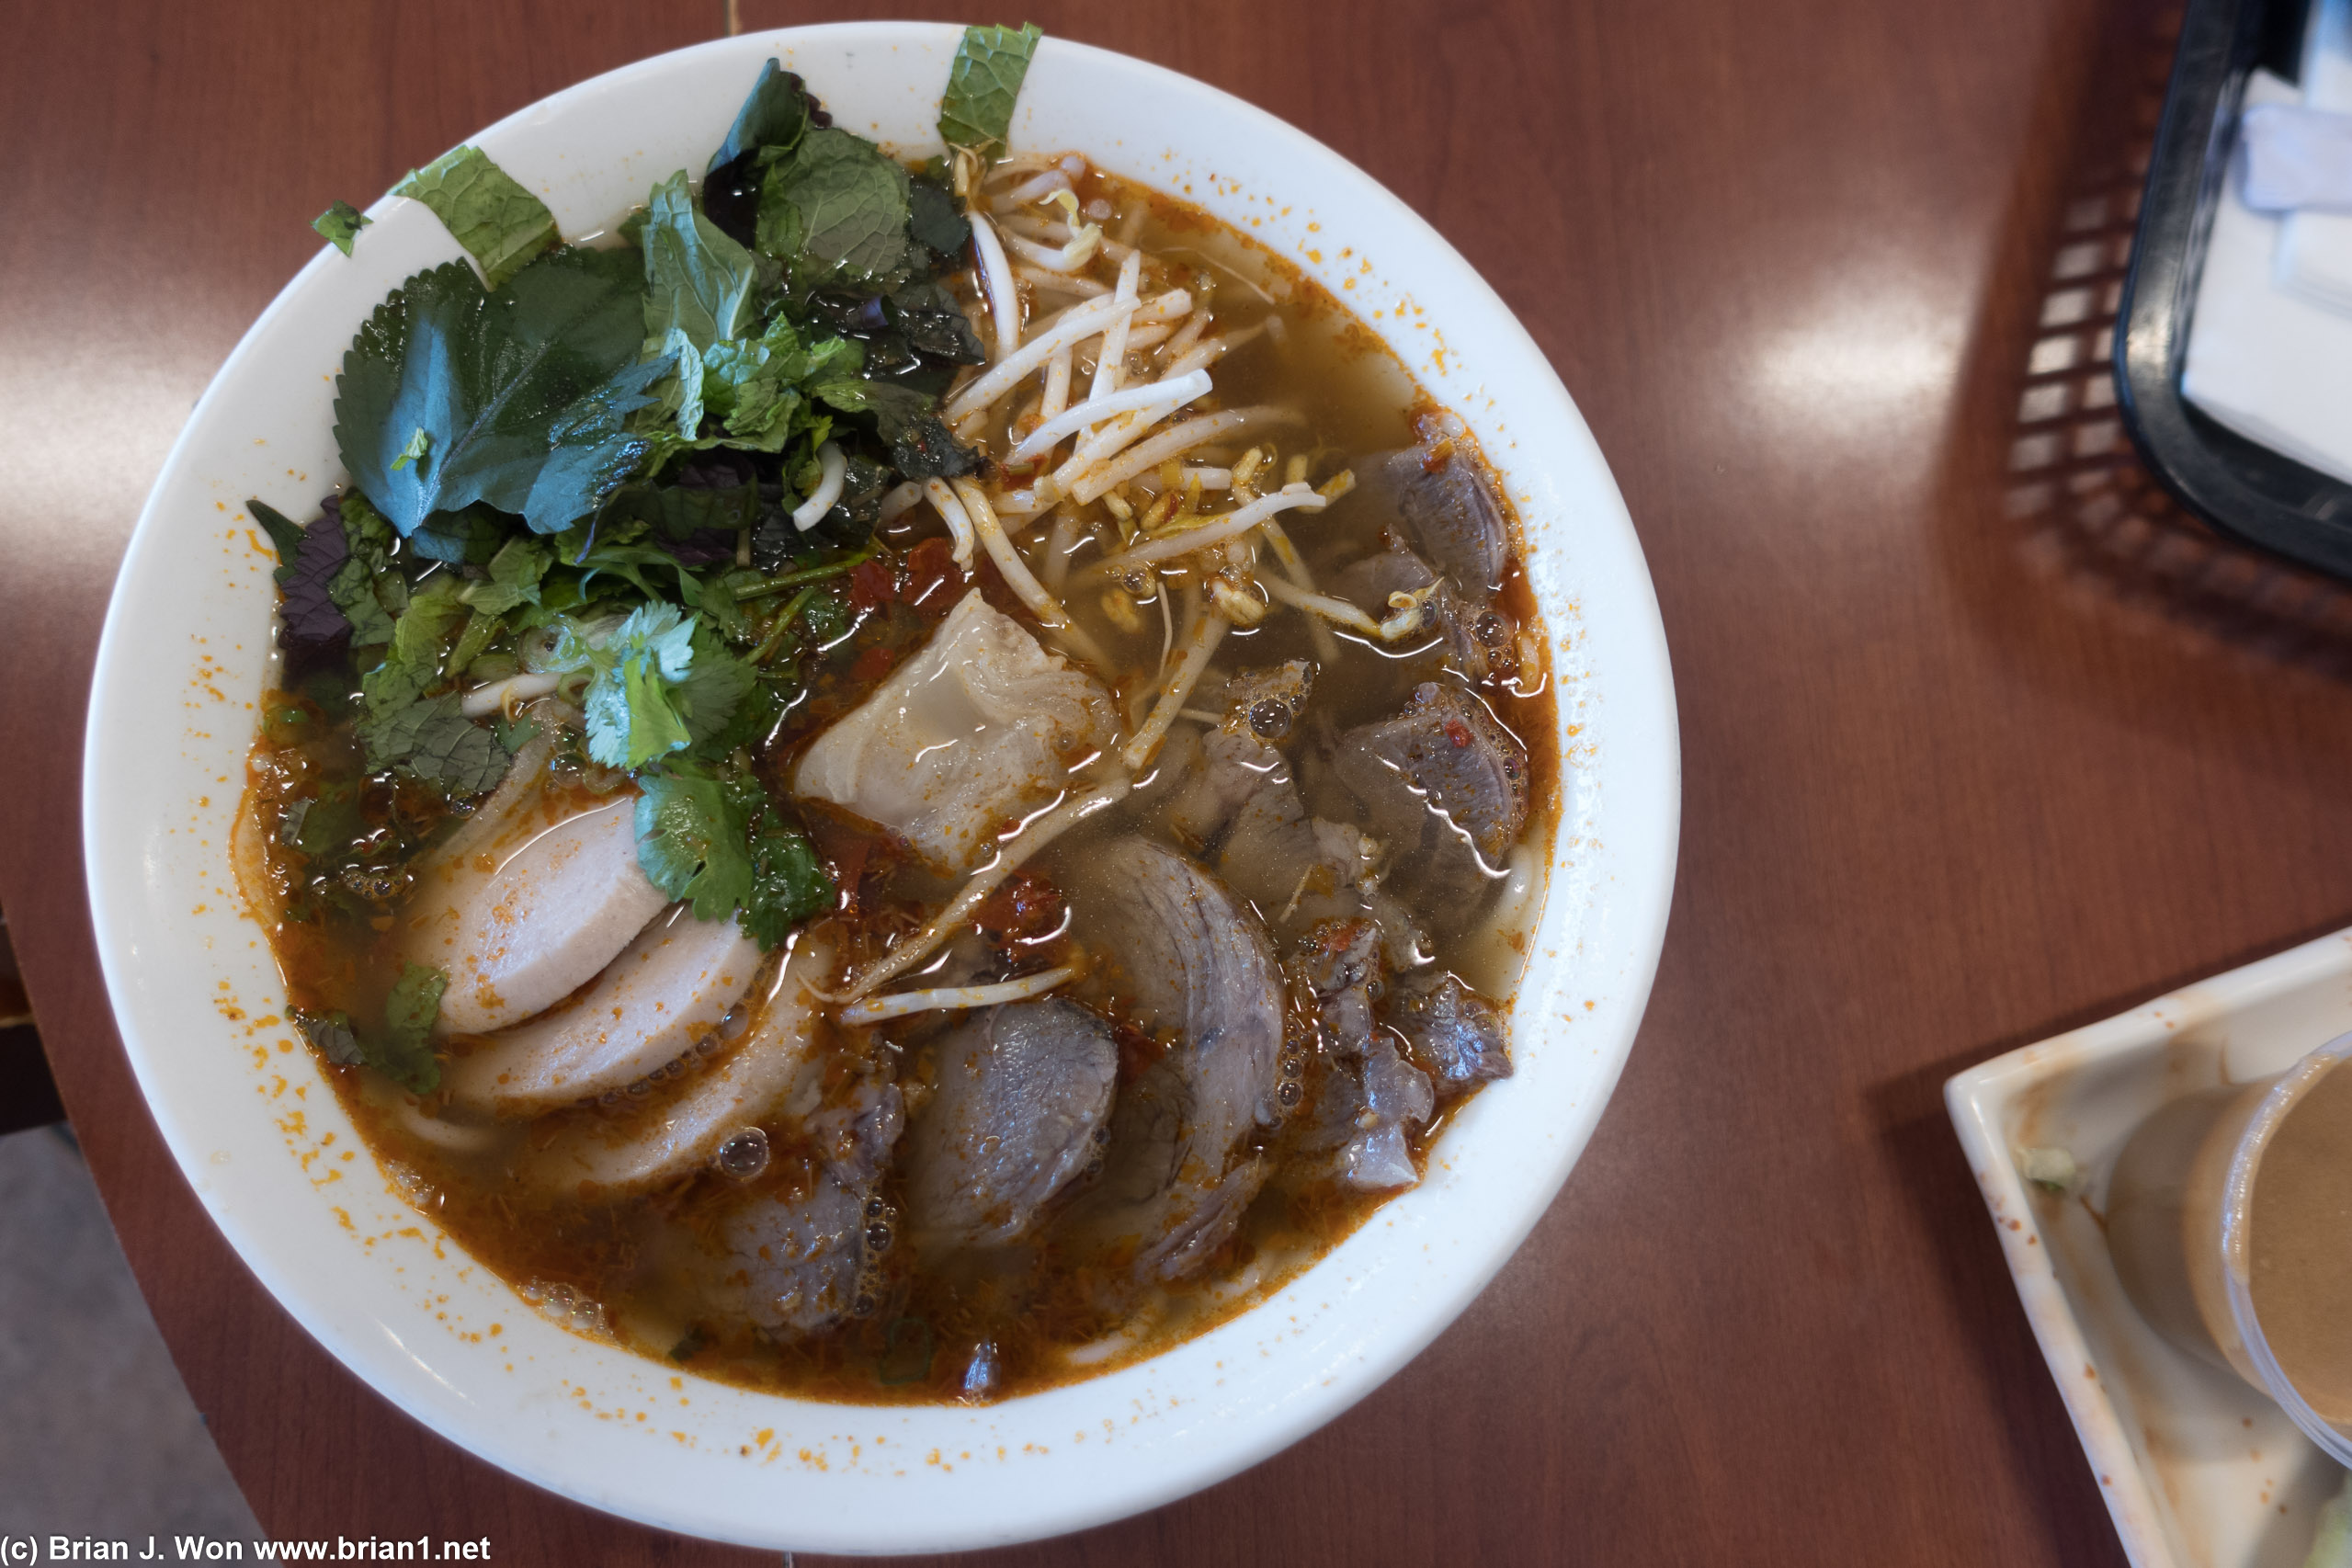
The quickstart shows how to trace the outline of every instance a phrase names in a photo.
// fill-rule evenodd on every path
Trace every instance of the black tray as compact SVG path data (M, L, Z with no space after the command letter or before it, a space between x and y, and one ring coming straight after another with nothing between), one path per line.
M2338 576L2352 578L2352 487L2231 431L2187 403L2180 389L2187 327L2247 76L2257 65L2290 80L2299 78L2301 40L2309 0L2188 0L2151 162L2120 306L2115 371L2122 420L2152 472L2191 511L2228 534Z

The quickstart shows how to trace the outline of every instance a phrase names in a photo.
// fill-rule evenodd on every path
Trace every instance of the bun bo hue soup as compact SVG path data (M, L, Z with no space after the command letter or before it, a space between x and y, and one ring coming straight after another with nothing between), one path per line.
M286 975L292 1011L395 1183L472 1253L573 1326L719 1378L814 1397L873 1402L996 1399L1102 1370L1196 1333L1290 1278L1420 1176L1449 1112L1512 1067L1503 1020L1540 898L1553 816L1542 646L1497 484L1467 436L1334 299L1229 227L1062 152L1008 151L1003 140L1034 32L972 28L942 105L947 157L907 166L828 121L797 79L770 64L707 170L665 180L604 248L564 246L530 196L469 148L409 178L474 257L410 278L356 338L337 384L337 437L351 481L304 525L255 502L280 551L282 661L252 762L238 859Z

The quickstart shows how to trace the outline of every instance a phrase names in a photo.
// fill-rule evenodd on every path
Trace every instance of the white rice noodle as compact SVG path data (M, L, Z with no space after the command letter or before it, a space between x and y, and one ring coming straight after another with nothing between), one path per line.
M946 523L954 540L953 559L960 567L969 573L973 564L977 539L972 523L963 505L945 481L935 478L925 483L923 493Z
M1223 615L1213 608L1200 610L1199 590L1187 588L1188 630L1174 670L1164 677L1158 699L1137 733L1121 750L1120 760L1131 771L1142 768L1156 751L1204 672L1229 623Z
M1071 797L1027 822L1017 835L1002 844L995 858L972 875L952 901L924 929L888 951L837 1000L855 1003L924 961L946 940L967 923L983 900L1028 858L1076 823L1123 800L1132 788L1131 779L1121 773L1078 795Z
M843 1006L836 1017L846 1025L865 1025L925 1011L978 1008L1028 1000L1051 992L1081 972L1076 967L1065 966L1027 977L987 985L939 988L869 997Z
M1088 471L1071 484L1069 494L1081 503L1091 502L1122 483L1228 434L1252 425L1274 424L1297 419L1292 410L1262 406L1202 415L1141 442L1117 457Z
M523 672L476 688L465 694L461 701L461 712L467 718L478 718L509 710L511 706L555 691L561 682L562 676L550 673Z
M1118 392L1124 379L1124 363L1130 342L1131 319L1121 318L1106 330L1098 354L1094 379L1087 400L1090 403L1104 400ZM1138 298L1140 290L1141 253L1132 253L1122 262L1114 296L1122 299Z
M1386 642L1397 642L1422 630L1423 618L1419 604L1379 621L1356 606L1335 597L1303 590L1281 577L1268 574L1257 581L1273 599L1339 626Z
M1047 363L1057 350L1104 331L1113 314L1130 314L1142 307L1104 296L1069 308L953 395L944 410L949 421L958 423L972 413L987 408Z
M886 524L893 521L919 503L924 495L923 485L908 480L894 487L884 495L880 505L877 524Z
M844 487L846 473L846 458L836 444L828 441L819 449L820 478L815 489L790 515L797 530L804 532L813 528L836 503Z
M976 266L993 321L995 347L993 358L1000 362L1016 354L1021 340L1021 318L1017 290L1009 263L996 232L986 218L976 212L970 214Z
M970 478L953 481L956 498L960 501L980 540L1009 586L1049 631L1081 656L1101 668L1109 665L1100 648L1052 595L1040 585L1005 532L983 488Z
M1239 537L1279 512L1298 508L1319 511L1329 504L1328 499L1303 483L1251 502L1229 513L1205 519L1183 531L1144 542L1091 566L1088 573L1114 574L1130 568L1192 553Z
M1156 381L1107 393L1098 391L1087 400L1040 423L1008 455L1008 463L1024 464L1047 455L1066 437L1123 414L1141 412L1146 415L1145 426L1214 390L1205 369L1171 381Z
M1025 262L1015 262L1011 267L1016 280L1041 293L1072 295L1083 298L1102 296L1111 292L1111 286L1097 279L1078 275L1053 272Z
M1058 416L1067 408L1073 371L1073 349L1065 344L1048 362L1046 383L1040 408L1041 421L1050 421Z
M1313 576L1279 522L1270 516L1260 522L1260 532L1273 551L1284 574L1301 591L1312 595L1318 591ZM1318 658L1329 669L1339 655L1337 642L1323 619L1310 615L1308 619L1309 632Z

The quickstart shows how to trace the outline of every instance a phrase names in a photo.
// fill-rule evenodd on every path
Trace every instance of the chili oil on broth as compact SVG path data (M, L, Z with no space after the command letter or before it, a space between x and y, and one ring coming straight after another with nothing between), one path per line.
M996 1400L1081 1380L1151 1357L1246 1310L1299 1276L1398 1193L1356 1191L1280 1158L1293 1127L1257 1136L1276 1169L1221 1255L1189 1280L1142 1289L1120 1283L1117 1259L1071 1247L1053 1227L998 1256L918 1267L905 1244L885 1252L875 1311L819 1335L775 1337L709 1322L676 1286L643 1267L648 1227L704 1233L747 1196L804 1194L818 1178L819 1151L786 1126L769 1124L767 1166L746 1182L705 1169L648 1194L534 1192L516 1174L537 1145L585 1127L621 1131L661 1108L674 1089L657 1081L533 1121L491 1124L460 1142L432 1135L431 1109L361 1068L324 1069L397 1188L472 1255L563 1325L739 1386L840 1403L890 1404L958 1400L975 1349L994 1346ZM1476 460L1475 444L1426 396L1386 343L1315 283L1256 242L1188 204L1090 170L1077 194L1143 216L1121 238L1187 268L1195 297L1208 291L1220 334L1280 324L1216 364L1214 394L1185 412L1282 403L1305 419L1186 460L1227 460L1270 438L1278 464L1299 451L1317 454L1316 479L1450 428L1455 448ZM1500 599L1533 663L1473 692L1527 747L1531 807L1515 853L1532 892L1509 912L1488 907L1479 928L1436 940L1435 961L1507 1010L1540 909L1558 812L1556 722L1536 605L1514 540ZM265 733L245 796L247 901L263 915L296 1005L354 993L375 1004L397 965L392 936L336 947L283 920L289 873L270 826L290 787ZM802 932L859 960L915 927L956 889L871 834L806 812L835 876L849 871L841 911ZM778 793L796 753L919 646L945 603L914 612L895 602L858 613L854 631L812 668L763 765ZM1437 635L1389 646L1338 630L1340 664L1320 671L1304 714L1324 736L1395 713L1420 681L1448 678ZM828 1105L883 1071L919 1106L937 1014L859 1028L821 1021L815 1049ZM1062 600L1119 668L1099 671L1131 725L1161 677L1160 609L1147 599L1142 634L1120 628L1089 592ZM1129 800L1048 847L1025 873L1058 888L1057 871L1124 833L1181 842L1168 822L1165 746ZM1290 522L1290 533L1319 583L1383 543L1376 497L1361 494ZM1302 614L1229 630L1210 677L1318 653ZM942 532L926 507L876 530L903 579L915 548ZM1354 816L1335 780L1309 772L1300 781L1310 812ZM1445 1103L1409 1140L1417 1168L1469 1096ZM982 555L976 578L993 603L1038 631ZM1160 1042L1121 1026L1121 1080ZM1048 518L1006 526L1035 559ZM1116 997L1080 981L1073 994L1115 1017ZM1084 960L1085 911L1069 910L1069 945ZM1067 302L1023 293L1031 317ZM1118 268L1098 256L1087 275L1108 284ZM1009 447L1000 416L986 439L994 452ZM779 954L764 964L754 995L764 993ZM882 1195L895 1219L895 1176L885 1176ZM1073 570L1101 552L1083 545Z

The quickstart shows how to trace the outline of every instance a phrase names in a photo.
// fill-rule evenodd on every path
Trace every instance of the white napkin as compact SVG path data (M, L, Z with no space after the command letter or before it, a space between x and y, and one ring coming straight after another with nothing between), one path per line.
M2243 200L2243 176L2234 158L2216 210L2192 313L2183 370L2183 393L2205 413L2246 437L2339 479L2352 483L2352 316L2280 285L2273 270L2285 222L2307 222L2328 215L2301 213L2285 220L2251 211ZM2297 89L2272 74L2257 72L2248 80L2246 105L2295 102Z
M2303 209L2352 212L2352 114L2324 111L2294 105L2261 104L2245 108L2241 119L2237 149L2244 200L2255 211L2290 214ZM2282 256L2296 230L2290 222L2282 235Z
M2286 286L2338 310L2352 311L2352 214L2330 211L2306 211L2289 214L2281 229L2277 257L2278 277ZM2302 108L2337 113L2352 111L2352 0L2313 0L2307 20L2301 69Z

